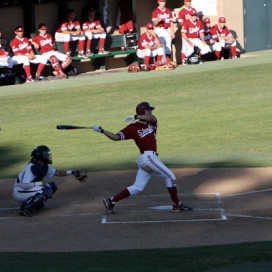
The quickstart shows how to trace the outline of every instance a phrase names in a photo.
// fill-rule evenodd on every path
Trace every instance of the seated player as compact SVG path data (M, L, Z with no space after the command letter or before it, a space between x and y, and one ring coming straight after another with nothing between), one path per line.
M85 36L81 28L81 26L78 19L77 19L75 15L75 11L71 8L68 12L67 16L64 20L60 25L55 34L55 41L58 42L63 42L64 46L65 54L69 55L71 54L70 49L70 41L74 41L78 40L79 45L79 49L78 56L80 57L84 57L84 52Z
M229 30L226 26L226 20L224 17L220 17L217 24L216 25L212 27L213 37L212 37L215 41L220 42L221 46L222 46L221 57L222 61L224 58L224 49L228 46L230 46L231 51L232 55L232 58L235 59L237 58L236 51L236 41L233 36Z
M52 198L52 195L57 191L57 185L53 182L47 182L42 180L45 178L51 178L54 176L58 176L63 177L71 174L76 176L76 172L78 172L81 170L67 170L69 171L61 170L57 170L51 167L49 164L52 164L52 158L50 150L47 146L42 145L37 147L32 151L31 155L31 159L29 163L22 169L17 178L14 185L13 192L13 196L14 200L21 203L21 207L18 214L30 217L32 216L42 208L43 208L45 203L48 198Z
M138 46L137 53L138 58L144 58L145 60L145 70L149 70L148 68L149 66L151 56L152 57L156 57L157 55L157 61L161 62L163 55L163 49L160 41L157 35L154 30L154 26L151 22L146 25L146 32L142 34L138 42Z
M0 65L3 66L7 67L7 74L11 74L11 71L13 67L13 61L10 57L8 52L6 51L0 46Z
M41 73L44 68L46 63L47 63L47 59L45 56L39 55L35 55L35 54L31 46L29 39L25 37L23 37L24 31L22 27L23 26L17 26L15 29L15 33L16 37L12 40L10 44L14 55L12 58L13 62L14 65L21 64L23 64L23 66L27 76L26 83L30 83L34 81L31 74L30 63L35 63L35 64L39 63L36 73L35 80L38 81L44 79L41 75Z
M43 23L42 22L39 26L39 35L34 36L30 41L36 49L39 49L41 54L47 58L50 61L53 68L56 72L59 78L67 78L66 73L65 75L64 70L72 63L72 59L71 57L56 50L55 45L55 43L51 35L47 33L47 26ZM61 64L59 63L61 60Z
M193 7L190 12L190 19L185 21L183 24L181 32L182 34L182 62L183 66L185 64L183 61L187 57L191 56L195 51L195 47L199 47L200 51L199 55L202 56L210 52L210 48L209 47L205 41L204 34L204 30L202 22L196 18L198 15L196 10Z
M211 51L214 52L217 60L220 60L222 47L220 43L215 41L212 37L213 36L212 32L213 33L212 29L210 26L210 19L207 17L203 19L204 33L204 37L206 42L210 48Z
M84 19L84 23L82 25L83 30L87 40L86 49L86 56L88 57L94 55L91 51L91 45L92 39L99 39L100 43L99 52L99 54L108 54L109 52L105 50L104 51L104 47L106 39L106 33L104 29L101 25L100 20L96 15L96 11L94 7L90 7L88 11L87 17Z

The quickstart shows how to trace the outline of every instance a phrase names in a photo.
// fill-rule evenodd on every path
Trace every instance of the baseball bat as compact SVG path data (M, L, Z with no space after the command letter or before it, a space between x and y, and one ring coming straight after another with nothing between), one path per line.
M93 127L80 126L66 125L57 125L57 126L56 128L60 130L66 130L81 129L92 129Z

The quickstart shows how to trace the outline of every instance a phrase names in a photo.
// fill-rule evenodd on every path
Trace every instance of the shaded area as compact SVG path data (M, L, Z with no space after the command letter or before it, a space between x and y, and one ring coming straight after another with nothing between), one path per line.
M14 176L14 173L10 174L8 170L13 170L14 167L19 164L26 160L26 157L23 155L22 148L16 145L5 145L7 146L0 145L0 177L3 178ZM19 172L22 169L18 169Z

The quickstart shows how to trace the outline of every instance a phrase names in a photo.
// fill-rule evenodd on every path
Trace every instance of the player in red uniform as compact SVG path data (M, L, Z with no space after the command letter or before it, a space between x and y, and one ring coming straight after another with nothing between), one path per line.
M181 9L178 15L178 21L180 26L182 27L182 26L185 21L190 19L191 4L191 0L184 0L184 5Z
M204 30L203 25L201 21L197 19L197 12L193 7L190 12L190 19L185 21L183 24L181 32L182 32L182 47L185 49L182 49L182 64L184 64L183 60L184 60L185 57L188 57L194 53L195 46L199 48L201 53L199 54L204 55L210 52L210 48L209 47L205 41L204 36Z
M84 20L84 22L82 26L84 32L87 39L86 50L86 56L92 56L93 54L91 51L91 45L92 39L99 39L100 41L99 52L97 53L102 54L108 54L109 52L104 49L104 47L106 39L106 33L104 29L101 25L100 19L96 16L96 11L94 7L90 7L88 11L87 17Z
M153 11L152 16L152 21L153 23L156 27L155 31L159 38L161 43L164 47L165 48L166 60L169 64L171 61L172 45L172 41L175 37L174 31L173 16L171 10L165 7L166 5L166 0L158 0L158 4L159 6Z
M146 26L146 32L142 34L138 42L138 46L137 53L138 58L144 58L145 60L145 69L147 69L149 65L151 56L152 57L156 57L157 55L157 61L161 61L163 56L163 49L161 45L160 41L156 33L155 33L153 24L149 23Z
M231 51L232 55L232 58L236 59L237 58L236 51L236 41L233 36L229 30L226 26L226 20L224 17L220 17L217 25L213 26L212 31L213 31L213 35L212 37L215 41L220 42L220 43L222 46L221 59L224 59L223 55L224 51L224 49L228 43L230 46Z
M41 55L35 55L30 43L29 39L25 37L23 37L24 31L22 27L18 25L15 29L15 33L16 37L12 40L10 44L13 51L14 55L12 58L13 62L14 65L21 64L22 63L27 76L26 83L34 82L31 74L30 66L30 63L39 63L36 74L35 79L36 80L38 81L42 79L41 73L44 67L47 62L47 58Z
M85 36L81 28L80 22L79 21L76 17L75 15L75 11L73 9L69 9L71 10L68 10L67 18L62 22L60 26L57 30L55 34L55 40L58 42L63 42L64 44L65 54L71 55L69 50L70 46L69 44L71 40L72 41L78 40L79 42L79 49L78 56L80 57L84 57Z
M55 43L51 35L47 33L47 26L43 23L42 22L39 26L39 35L34 36L31 40L30 40L36 49L40 49L40 53L44 56L50 61L53 68L56 72L59 78L67 78L66 73L65 75L64 70L72 63L72 59L71 57L56 50L55 45ZM61 66L59 62L59 61L62 61Z
M114 134L105 130L100 126L94 126L93 129L98 132L100 132L112 140L116 141L133 139L140 150L140 155L138 159L138 167L139 167L136 179L133 185L126 188L118 194L113 197L109 198L103 200L107 214L114 214L113 208L116 203L121 200L139 193L144 189L151 177L154 175L164 180L173 202L173 212L189 211L193 210L192 208L185 206L179 200L175 180L176 180L175 176L160 160L157 153L156 130L157 132L157 118L151 113L155 108L150 106L150 104L146 102L142 102L136 106L136 115L129 116L125 118L126 122L132 123L116 134ZM140 121L133 123L137 118Z
M212 37L215 34L213 30L210 26L210 19L207 17L203 19L204 33L205 40L209 47L212 52L215 52L216 59L219 60L220 60L222 47L220 43L215 41Z

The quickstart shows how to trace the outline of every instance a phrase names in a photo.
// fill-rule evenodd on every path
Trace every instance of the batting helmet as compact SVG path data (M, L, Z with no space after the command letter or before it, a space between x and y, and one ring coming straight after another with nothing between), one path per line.
M47 146L43 145L37 147L32 151L31 156L34 159L43 161L43 162L48 164L52 164L52 156L50 152L51 151Z
M220 17L218 21L220 22L218 23L226 23L226 19L224 17Z
M210 19L207 17L203 19L203 22L206 23L210 23Z
M137 105L136 109L136 113L137 115L141 115L145 114L145 109L155 110L154 109L156 108L152 107L151 106L148 102L141 102L141 103Z

